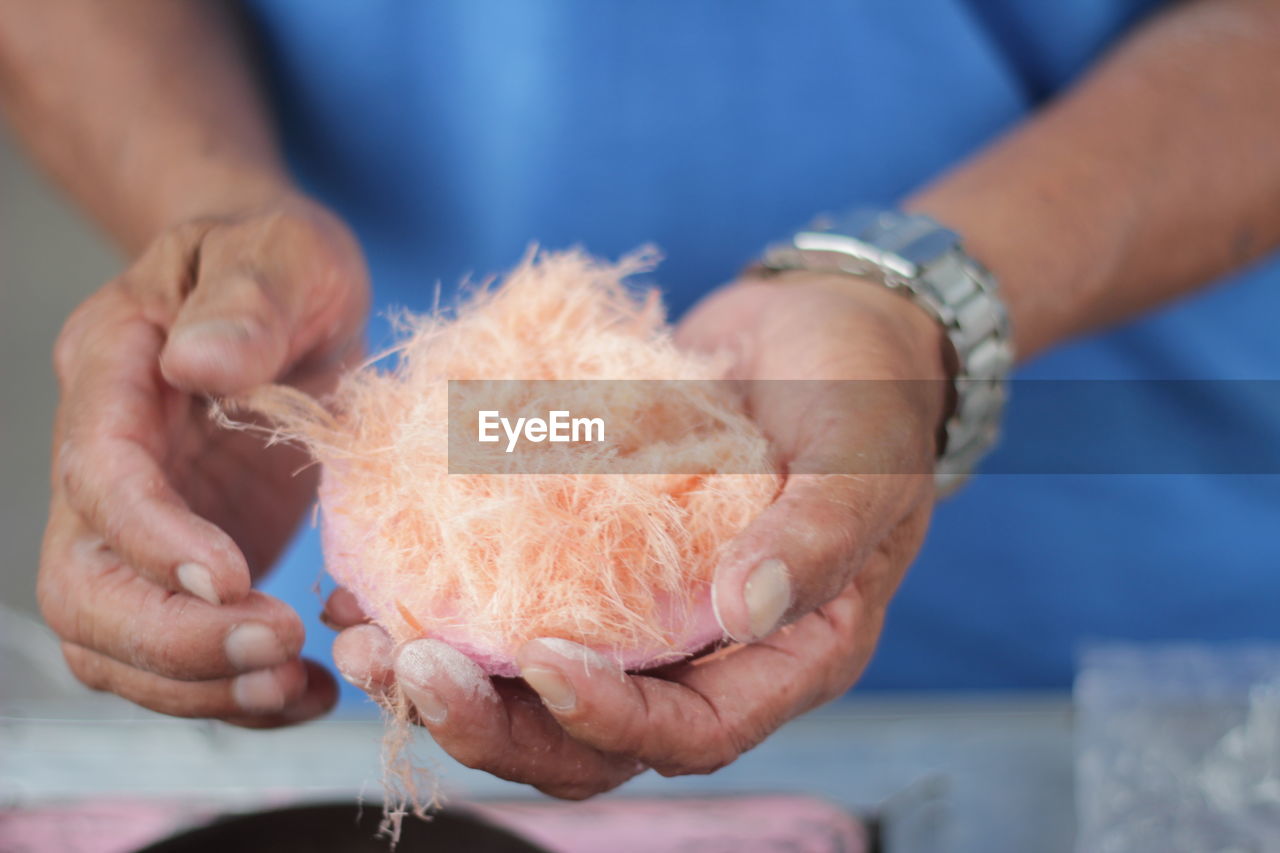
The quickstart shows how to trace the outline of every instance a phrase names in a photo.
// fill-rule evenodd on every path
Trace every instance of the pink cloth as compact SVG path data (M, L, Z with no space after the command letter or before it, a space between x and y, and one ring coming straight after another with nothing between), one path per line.
M208 809L194 808L188 804L162 801L105 799L67 805L0 811L0 850L4 853L129 853L165 837L203 823L216 815Z
M749 795L730 797L628 799L623 797L580 803L542 801L468 804L466 809L557 853L657 853L661 851L733 851L737 853L766 853L773 850L794 853L864 853L871 848L867 826L846 811L822 799L796 795Z
M591 802L524 801L459 804L461 808L557 853L657 853L680 850L733 851L737 853L761 853L784 850L794 853L865 853L869 848L868 832L862 822L828 801L799 795L752 795L748 796L673 799L620 797ZM93 802L0 812L0 850L4 853L125 853L214 819L215 812L185 803L141 800L102 800Z

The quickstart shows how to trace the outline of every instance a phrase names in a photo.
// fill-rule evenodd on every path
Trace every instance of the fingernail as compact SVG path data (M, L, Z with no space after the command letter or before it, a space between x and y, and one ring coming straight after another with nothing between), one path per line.
M553 638L536 638L530 642L539 646L562 658L596 668L616 668L608 659L589 647L565 639Z
M341 675L348 681L358 687L368 690L374 686L375 676L385 674L392 666L393 645L390 637L379 627L372 625L359 625L342 631L335 640L333 659Z
M222 604L214 586L211 573L208 568L197 563L186 563L179 566L176 571L176 575L179 585L188 593L216 606Z
M791 603L791 581L785 564L780 559L772 558L762 562L751 572L744 587L744 597L753 638L757 639L766 636L774 630Z
M189 345L199 345L213 341L240 342L252 337L254 330L249 323L241 319L210 319L179 327L174 333L175 338Z
M253 670L282 663L287 660L285 649L273 630L261 623L251 622L235 626L229 633L225 641L225 652L232 666L241 670Z
M235 701L244 711L255 714L274 713L282 710L285 704L284 692L272 670L259 670L236 677L233 683L233 696Z
M355 596L347 590L340 588L330 595L321 614L321 619L326 623L339 628L357 624L367 619Z
M441 725L448 719L448 708L438 695L430 689L406 682L402 684L402 688L424 721L431 725Z
M576 694L568 680L558 671L542 667L532 667L521 670L521 676L541 697L546 705L555 711L567 711L572 709L576 703Z
M450 670L455 669L456 662L448 659L450 654L461 655L456 651L437 641L421 640L407 643L396 656L395 666L398 682L425 722L432 725L440 725L448 719L448 707L438 693L429 686L432 682L445 681L457 682Z
M473 695L481 693L493 694L493 689L480 667L460 652L438 640L422 639L406 643L396 655L394 666L398 682L426 722L437 726L448 718L448 706L436 688L452 692L463 691Z

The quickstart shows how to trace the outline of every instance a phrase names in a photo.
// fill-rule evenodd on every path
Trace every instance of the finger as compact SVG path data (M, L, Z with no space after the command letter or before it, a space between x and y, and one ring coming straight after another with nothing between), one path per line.
M340 699L336 682L329 671L315 661L303 659L306 675L306 689L302 695L277 713L229 716L222 718L224 722L245 728L268 729L303 723L322 716L334 708Z
M333 652L335 666L346 680L376 697L382 696L395 680L393 655L395 650L395 644L385 631L376 625L362 624L341 630L334 641Z
M103 432L95 436L71 437L60 446L59 459L66 501L106 543L142 575L163 588L182 591L213 605L241 601L251 589L251 576L245 557L231 538L214 524L191 512L184 500L171 488L154 457L135 441Z
M895 383L772 383L758 394L786 397L791 458L787 460L788 474L781 494L727 548L717 567L712 596L717 617L728 636L744 642L758 639L837 595L888 533L932 495L932 481L927 473L932 438L914 427L909 407L896 401ZM762 414L765 421L776 420L780 400L755 400L773 414ZM804 412L801 427L793 423L797 412Z
M340 630L364 623L369 621L369 617L365 614L355 596L350 591L343 587L338 587L328 598L319 619L327 626L336 630Z
M165 378L176 387L195 393L221 395L238 393L279 378L289 356L290 330L281 306L260 280L244 272L222 272L203 276L178 313L160 357L160 362Z
M367 299L359 253L344 229L309 208L211 231L203 236L194 277L177 310L160 361L165 378L176 387L196 393L233 395L284 377L286 373L315 366L298 363L312 357L333 361L348 355L335 342L357 343L354 331L363 316Z
M879 622L858 613L862 605L851 587L849 592L763 642L741 647L733 654L685 665L667 678L626 675L601 656L584 647L559 639L542 639L526 644L518 654L523 678L543 696L547 708L573 738L602 752L629 756L665 775L713 772L736 759L787 720L843 692L851 684L869 657Z
M307 689L307 673L301 661L294 661L228 678L194 681L176 680L135 668L79 645L63 643L63 654L71 671L84 684L94 689L108 691L149 709L174 716L203 718L280 715L302 698Z
M731 543L716 569L712 593L716 616L728 637L747 642L767 636L780 625L789 613L804 613L834 594L848 579L868 541L859 509L863 499L855 485L831 476L800 475L790 477L781 495Z
M101 540L84 532L77 536L55 531L52 521L37 585L42 611L50 627L65 640L114 659L126 665L176 680L207 680L279 665L298 658L305 632L297 614L282 602L255 590L235 604L213 606L191 596L176 595L150 582L130 567Z
M209 270L210 265L204 258L210 236L228 227L227 223L193 222L173 228L153 243L119 281L117 288L160 338L149 359L147 376L158 359L164 379L172 387L195 394L228 393L268 381L281 366L285 345L274 307L249 273L234 271L257 268L251 247L245 246L237 258L225 258L221 269Z
M581 799L614 788L643 769L633 760L603 754L569 737L528 690L511 682L497 688L478 665L446 644L432 640L417 640L403 646L396 655L395 670L399 685L438 744L464 765L513 781L529 784L548 794L567 799Z
M251 580L245 557L225 531L193 513L173 488L159 462L171 453L166 432L175 418L187 417L185 398L165 386L154 368L162 337L156 328L130 312L123 295L98 299L95 325L77 319L67 326L76 337L73 351L60 344L60 371L65 389L56 429L55 485L70 508L135 569L168 589L183 590L212 603L238 601L250 590Z
M574 739L601 752L628 756L666 775L712 772L734 760L740 752L716 716L716 708L701 696L678 683L645 676L629 676L601 656L570 641L549 638L529 642L519 653L522 678L541 696L546 707Z

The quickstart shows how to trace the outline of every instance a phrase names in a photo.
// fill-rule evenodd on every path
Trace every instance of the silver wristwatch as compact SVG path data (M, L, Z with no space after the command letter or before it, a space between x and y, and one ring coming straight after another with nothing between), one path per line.
M1014 360L1008 314L992 274L966 253L957 234L924 215L864 208L838 216L823 217L787 241L769 246L761 262L766 269L778 271L798 269L846 273L876 280L911 299L940 321L954 349L957 365L955 407L947 422L935 474L938 490L943 496L958 489L997 440L1007 393L1007 377Z

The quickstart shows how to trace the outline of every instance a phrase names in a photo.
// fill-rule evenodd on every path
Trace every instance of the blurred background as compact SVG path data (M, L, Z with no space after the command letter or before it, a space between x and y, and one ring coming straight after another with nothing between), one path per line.
M53 416L57 395L50 357L52 344L64 318L83 298L116 273L122 261L111 245L28 163L7 130L0 124L0 441L0 587L0 603L35 613L35 579L48 499L48 464Z

